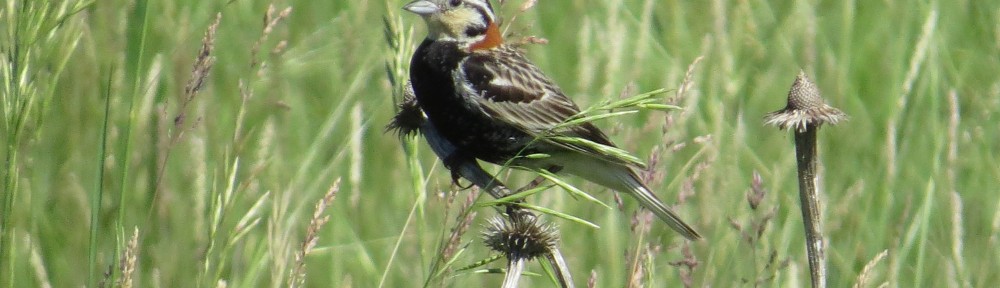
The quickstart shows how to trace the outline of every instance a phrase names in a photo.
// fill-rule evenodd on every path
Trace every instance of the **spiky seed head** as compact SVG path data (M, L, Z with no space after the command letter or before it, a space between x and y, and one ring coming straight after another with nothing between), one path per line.
M792 109L805 110L822 107L824 104L819 91L817 87L801 69L789 92L787 105Z
M797 131L801 132L805 131L807 126L819 126L825 123L829 123L834 125L841 121L846 119L846 114L837 109L825 104L818 88L807 76L804 71L800 71L793 84L788 95L787 105L784 109L769 113L765 118L765 123L769 125L775 125L782 129L789 127L794 127Z
M412 85L408 82L404 89L404 95L402 101L399 105L399 110L388 125L385 127L386 132L395 131L400 138L412 135L418 132L420 127L426 119L414 95Z
M523 213L514 213L509 219L498 216L490 219L483 234L485 244L493 250L502 253L510 259L521 258L528 260L547 254L557 246L559 238L556 225L545 223L537 217Z

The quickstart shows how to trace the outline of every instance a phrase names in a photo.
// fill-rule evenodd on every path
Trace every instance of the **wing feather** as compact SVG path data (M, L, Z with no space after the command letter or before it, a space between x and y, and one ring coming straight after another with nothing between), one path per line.
M475 99L487 115L516 127L533 136L563 136L576 137L607 146L616 147L604 133L591 123L586 123L554 131L551 129L581 112L578 106L562 93L560 89L521 53L515 48L505 46L501 48L475 52L463 62L461 71L469 82L464 87L471 98ZM644 168L644 164L638 161L623 159L585 145L563 141L557 137L544 140L550 143L607 161L637 168Z

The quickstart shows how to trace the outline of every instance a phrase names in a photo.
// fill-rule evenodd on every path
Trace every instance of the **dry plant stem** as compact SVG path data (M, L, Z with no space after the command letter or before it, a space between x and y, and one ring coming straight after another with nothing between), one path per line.
M812 282L812 287L822 288L826 286L826 266L823 236L820 230L822 226L820 220L819 198L816 188L817 175L816 170L817 163L816 156L816 132L819 127L809 124L804 131L795 130L795 141L798 169L798 178L802 215L805 229L808 258Z
M550 264L554 269L555 275L559 283L560 287L567 288L571 288L575 287L573 283L572 278L568 266L565 261L558 248L552 248L549 253L545 255Z
M818 194L816 190L817 175L816 170L817 164L816 131L825 123L836 124L847 119L847 115L837 109L824 104L818 88L808 77L804 71L800 71L793 84L788 95L787 105L784 109L770 113L765 118L765 123L775 125L780 129L790 128L794 130L798 170L798 175L802 215L805 228L806 240L812 287L826 288L826 268L823 238L821 232L820 211Z
M518 287L518 282L523 273L524 267L528 259L520 256L513 255L509 257L507 269L504 280L501 287L506 288L514 288Z

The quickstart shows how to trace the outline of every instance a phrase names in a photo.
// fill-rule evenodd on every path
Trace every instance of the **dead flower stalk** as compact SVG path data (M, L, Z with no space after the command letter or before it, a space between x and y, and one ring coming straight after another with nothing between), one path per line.
M817 176L817 150L816 133L822 124L826 123L835 124L845 119L846 115L837 109L825 104L816 85L808 79L804 71L800 71L789 92L787 105L784 109L770 113L765 118L765 124L775 125L782 129L792 127L794 132L801 206L805 230L808 257L812 283L812 287L826 287L826 264L824 252L824 242L821 230L819 196L816 188Z

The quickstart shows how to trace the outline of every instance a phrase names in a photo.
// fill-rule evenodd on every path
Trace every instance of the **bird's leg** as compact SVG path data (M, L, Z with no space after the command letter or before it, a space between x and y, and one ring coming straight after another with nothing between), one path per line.
M541 176L537 176L537 177L527 184L516 190L516 193L522 192L528 190L535 188L540 185L545 181L545 178Z
M509 188L508 188L499 180L492 175L482 169L475 160L467 160L463 161L460 161L450 168L452 171L453 175L457 175L468 180L488 193L493 197L497 199L503 198L512 194Z
M546 169L546 170L554 174L555 174L562 170L564 168L561 166L553 165Z
M456 169L456 167L459 167L471 161L476 161L474 160L469 160L469 158L463 157L461 153L456 150L452 153L442 158L442 162L444 163L445 167L449 169L451 176L453 184L459 187L460 190L464 190L470 188L478 183L471 183L466 186L462 186L459 181L463 176L460 169ZM485 189L485 186L479 185L481 188ZM468 176L464 178L469 179Z
M482 169L477 162L471 161L462 161L454 170L460 175L487 192L494 198L499 199L512 195L512 191L508 188L499 180L492 175ZM535 215L516 204L524 200L519 198L512 203L503 204L504 208L507 215L511 216L520 215L533 217Z

